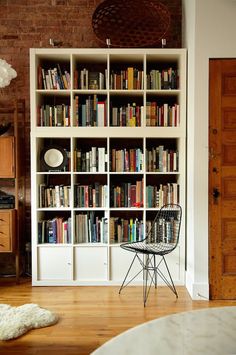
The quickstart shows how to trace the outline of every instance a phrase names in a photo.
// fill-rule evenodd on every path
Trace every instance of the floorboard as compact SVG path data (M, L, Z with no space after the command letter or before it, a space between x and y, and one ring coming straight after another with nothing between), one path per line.
M175 298L174 294L166 287L160 287L151 290L146 308L143 307L142 287L132 286L125 288L120 296L118 293L119 287L110 286L102 287L32 287L29 280L22 280L17 286L13 280L0 280L0 303L6 303L16 307L26 303L35 303L58 314L61 320L55 325L50 327L32 330L20 338L9 341L0 341L0 354L29 355L44 355L49 353L53 355L87 355L108 340L126 330L147 321L170 314L203 308L236 305L236 301L192 301L185 287L177 287L179 298Z

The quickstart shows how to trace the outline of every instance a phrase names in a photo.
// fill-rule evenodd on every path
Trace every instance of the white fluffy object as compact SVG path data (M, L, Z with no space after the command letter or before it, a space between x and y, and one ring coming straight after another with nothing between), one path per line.
M0 59L0 88L3 88L9 85L11 80L15 78L16 78L17 74L15 70L11 67L12 66L5 61L6 60Z
M12 307L6 304L0 304L0 340L8 340L19 337L31 329L39 328L44 327L55 324L58 320L58 316L54 314L48 310L40 307L36 304L27 304L17 307Z

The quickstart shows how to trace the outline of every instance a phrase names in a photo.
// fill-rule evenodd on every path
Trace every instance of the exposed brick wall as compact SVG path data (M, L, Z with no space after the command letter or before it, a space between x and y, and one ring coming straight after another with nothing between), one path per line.
M62 42L62 47L87 48L102 46L93 33L92 24L92 15L96 8L102 1L100 0L0 0L0 58L5 59L17 72L17 78L13 80L9 86L0 90L0 100L7 100L17 98L24 98L26 101L26 164L27 170L26 221L26 239L30 240L30 158L29 151L30 124L29 107L30 103L29 82L29 48L50 47L49 40L51 38ZM171 12L171 26L168 34L166 37L168 47L181 47L181 0L162 0L162 3L167 4Z

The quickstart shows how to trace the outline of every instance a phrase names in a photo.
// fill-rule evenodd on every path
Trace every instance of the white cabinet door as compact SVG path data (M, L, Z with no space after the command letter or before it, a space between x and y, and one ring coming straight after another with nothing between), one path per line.
M120 246L111 246L110 249L110 274L111 280L118 283L119 284L121 284L129 268L133 258L135 254L133 253L120 248ZM136 259L133 265L131 271L130 269L129 279L132 279L138 272L139 274L134 280L132 284L138 283L139 284L142 282L143 278L142 268L140 263L136 257Z
M71 248L67 247L43 246L38 247L38 281L49 280L72 280L72 253Z
M74 254L75 260L75 280L82 281L107 281L107 269L108 265L107 260L107 247L93 246L79 246L75 248Z
M131 252L126 251L117 246L112 246L110 252L110 274L111 280L116 283L121 284L129 268L133 258L135 254ZM179 284L183 282L183 276L180 267L181 266L180 259L180 249L178 246L172 253L166 256L167 265L168 265L173 281ZM136 258L132 267L129 275L127 281L131 279L138 273L139 273L137 277L132 281L130 285L141 284L143 280L143 276L142 269L141 265L137 258ZM160 265L160 269L168 279L168 273L166 269L163 260ZM158 275L158 284L162 286L163 282L162 279ZM157 255L156 264L158 264L161 259ZM142 255L140 253L140 258L144 260ZM182 259L182 265L184 262Z

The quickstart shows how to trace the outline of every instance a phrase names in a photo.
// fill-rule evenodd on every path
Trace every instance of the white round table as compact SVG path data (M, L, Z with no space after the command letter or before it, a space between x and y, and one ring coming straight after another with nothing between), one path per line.
M210 308L187 312L175 314L150 321L130 329L116 337L110 340L92 353L91 355L158 355L229 355L236 354L236 306L230 307Z

